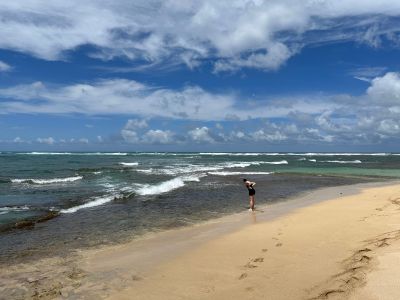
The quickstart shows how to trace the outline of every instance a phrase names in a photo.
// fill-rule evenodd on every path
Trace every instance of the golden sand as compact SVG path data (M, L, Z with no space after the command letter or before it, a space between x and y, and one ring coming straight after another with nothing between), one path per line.
M289 201L259 208L257 212L245 212L191 227L155 234L121 245L104 247L100 249L79 251L73 257L44 259L38 262L15 266L0 271L0 295L7 296L29 295L33 298L50 299L55 297L67 299L174 299L364 299L400 299L400 183L358 185L321 189Z

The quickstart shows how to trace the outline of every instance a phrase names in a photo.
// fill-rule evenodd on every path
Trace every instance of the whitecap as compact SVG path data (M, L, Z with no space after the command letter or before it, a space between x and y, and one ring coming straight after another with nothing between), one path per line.
M136 169L135 171L146 174L150 174L153 173L153 168L149 168L151 169Z
M267 164L279 165L282 164L288 164L288 161L284 160L280 160L282 161L274 161L266 162L262 162L260 163Z
M256 172L258 171L252 172L233 172L225 171L227 172L221 171L217 171L219 172L209 172L207 173L211 175L224 176L241 175L266 175L273 174L273 172Z
M125 166L137 166L140 164L137 162L121 162L118 164Z
M170 180L165 181L155 185L151 185L147 184L141 185L142 186L135 191L135 192L140 195L156 195L169 192L171 191L182 187L185 186L185 182L191 182L195 181L196 182L200 181L201 176L202 177L207 175L205 174L198 174L200 175L195 175L185 176L174 178Z
M41 184L45 184L62 183L73 182L79 180L80 180L84 177L80 176L75 176L73 177L61 178L41 179L11 179L11 182L14 183L24 183Z
M349 164L358 164L363 162L359 160L347 161L331 160L327 160L329 161L322 161L320 162L334 163Z
M74 213L79 210L81 209L94 207L102 205L111 201L118 197L120 197L120 195L106 195L104 196L93 198L93 200L83 204L66 209L64 209L60 210L60 213Z
M9 212L15 211L16 212L29 210L30 209L29 206L25 205L21 206L10 206L0 207L0 214L5 214Z
M16 154L31 155L70 155L73 153L69 152L20 152L22 153L18 153Z

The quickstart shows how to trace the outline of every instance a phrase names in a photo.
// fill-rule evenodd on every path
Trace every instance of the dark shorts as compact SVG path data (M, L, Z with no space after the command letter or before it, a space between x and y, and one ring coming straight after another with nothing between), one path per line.
M256 190L249 190L249 196L254 196L256 192L254 191Z

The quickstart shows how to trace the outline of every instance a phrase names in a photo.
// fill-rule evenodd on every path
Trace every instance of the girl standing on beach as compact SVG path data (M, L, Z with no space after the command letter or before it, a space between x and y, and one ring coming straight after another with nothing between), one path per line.
M250 206L249 211L254 211L255 201L255 192L254 185L257 183L246 180L248 179L243 179L245 185L249 192L249 196Z

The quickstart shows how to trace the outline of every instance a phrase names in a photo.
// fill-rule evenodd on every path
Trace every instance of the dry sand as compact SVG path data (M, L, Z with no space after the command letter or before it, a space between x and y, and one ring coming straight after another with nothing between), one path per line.
M50 283L37 277L46 273L48 278L58 263L46 261L36 263L36 270L47 263L47 274L43 269L33 278L32 265L19 266L19 274L13 269L1 272L1 279L9 292L18 281L31 276L23 286L27 289L36 290L38 295L49 298L58 293L60 298L82 299L97 299L105 297L111 299L306 299L400 299L400 184L392 184L383 186L361 185L323 189L284 203L272 205L254 213L248 212L227 217L200 225L146 237L128 244L81 252L68 262L73 267L74 273L63 271L64 277L57 278L59 286L49 295Z

